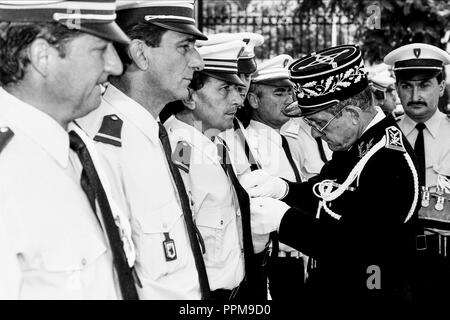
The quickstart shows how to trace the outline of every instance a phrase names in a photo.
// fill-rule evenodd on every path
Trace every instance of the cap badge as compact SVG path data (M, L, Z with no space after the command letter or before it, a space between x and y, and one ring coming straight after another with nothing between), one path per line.
M285 59L283 63L283 67L286 67L289 63L289 59Z
M420 58L419 57L421 53L421 49L419 48L415 48L414 47L413 52L416 58Z

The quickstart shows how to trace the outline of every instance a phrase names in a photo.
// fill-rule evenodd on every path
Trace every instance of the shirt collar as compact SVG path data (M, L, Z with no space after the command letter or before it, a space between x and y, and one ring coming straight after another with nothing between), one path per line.
M426 127L434 139L436 139L438 135L440 124L442 120L447 116L438 110L436 110L432 117L425 122ZM414 130L417 123L415 121L405 114L403 119L401 120L403 121L404 133L406 136L408 135Z
M363 133L365 132L372 127L381 121L386 117L384 113L380 107L379 106L375 106L375 111L376 109L377 113L374 118L373 118L369 124L365 129L363 132Z
M112 85L109 85L103 97L104 100L115 108L155 144L159 144L159 127L156 119L141 105Z
M13 128L17 128L23 133L40 146L64 168L67 168L69 161L69 138L67 133L64 129L57 121L47 114L32 106L22 101L9 93L0 87L0 100L2 103L0 110L0 117L4 117Z

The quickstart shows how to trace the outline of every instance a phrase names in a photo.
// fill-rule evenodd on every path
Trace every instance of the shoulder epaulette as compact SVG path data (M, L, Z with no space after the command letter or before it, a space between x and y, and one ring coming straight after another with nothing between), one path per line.
M100 129L94 138L94 140L100 142L108 144L119 147L123 146L122 145L121 138L121 134L123 122L117 115L113 114L104 116Z
M386 133L386 142L385 147L393 150L405 152L406 151L404 147L403 142L402 133L400 129L394 126L391 126L385 129Z
M0 127L0 153L6 146L12 138L14 136L14 132L8 127Z
M191 153L192 148L187 142L183 141L179 141L176 146L173 152L172 156L172 160L175 165L180 169L187 173L189 173L189 172Z

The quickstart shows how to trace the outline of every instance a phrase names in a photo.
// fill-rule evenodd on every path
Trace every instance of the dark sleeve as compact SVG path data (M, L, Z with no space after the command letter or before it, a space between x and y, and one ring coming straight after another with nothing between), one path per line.
M280 241L295 248L304 253L318 258L322 255L329 255L341 251L344 247L358 254L382 254L382 250L394 250L399 244L398 238L404 222L413 202L414 188L412 174L402 152L384 149L373 156L366 165L360 176L358 188L354 191L347 191L333 203L332 208L335 212L342 215L340 220L331 219L322 209L320 220L315 218L311 213L297 208L291 208L284 216L279 227L279 237ZM289 195L291 201L291 192L295 192L297 186L294 186Z

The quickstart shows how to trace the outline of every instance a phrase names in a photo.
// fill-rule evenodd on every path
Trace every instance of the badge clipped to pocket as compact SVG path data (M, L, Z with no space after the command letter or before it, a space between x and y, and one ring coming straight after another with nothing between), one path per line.
M166 261L173 261L177 259L177 254L174 240L170 238L170 237L169 233L164 233L165 239L163 242L163 246L165 255Z

